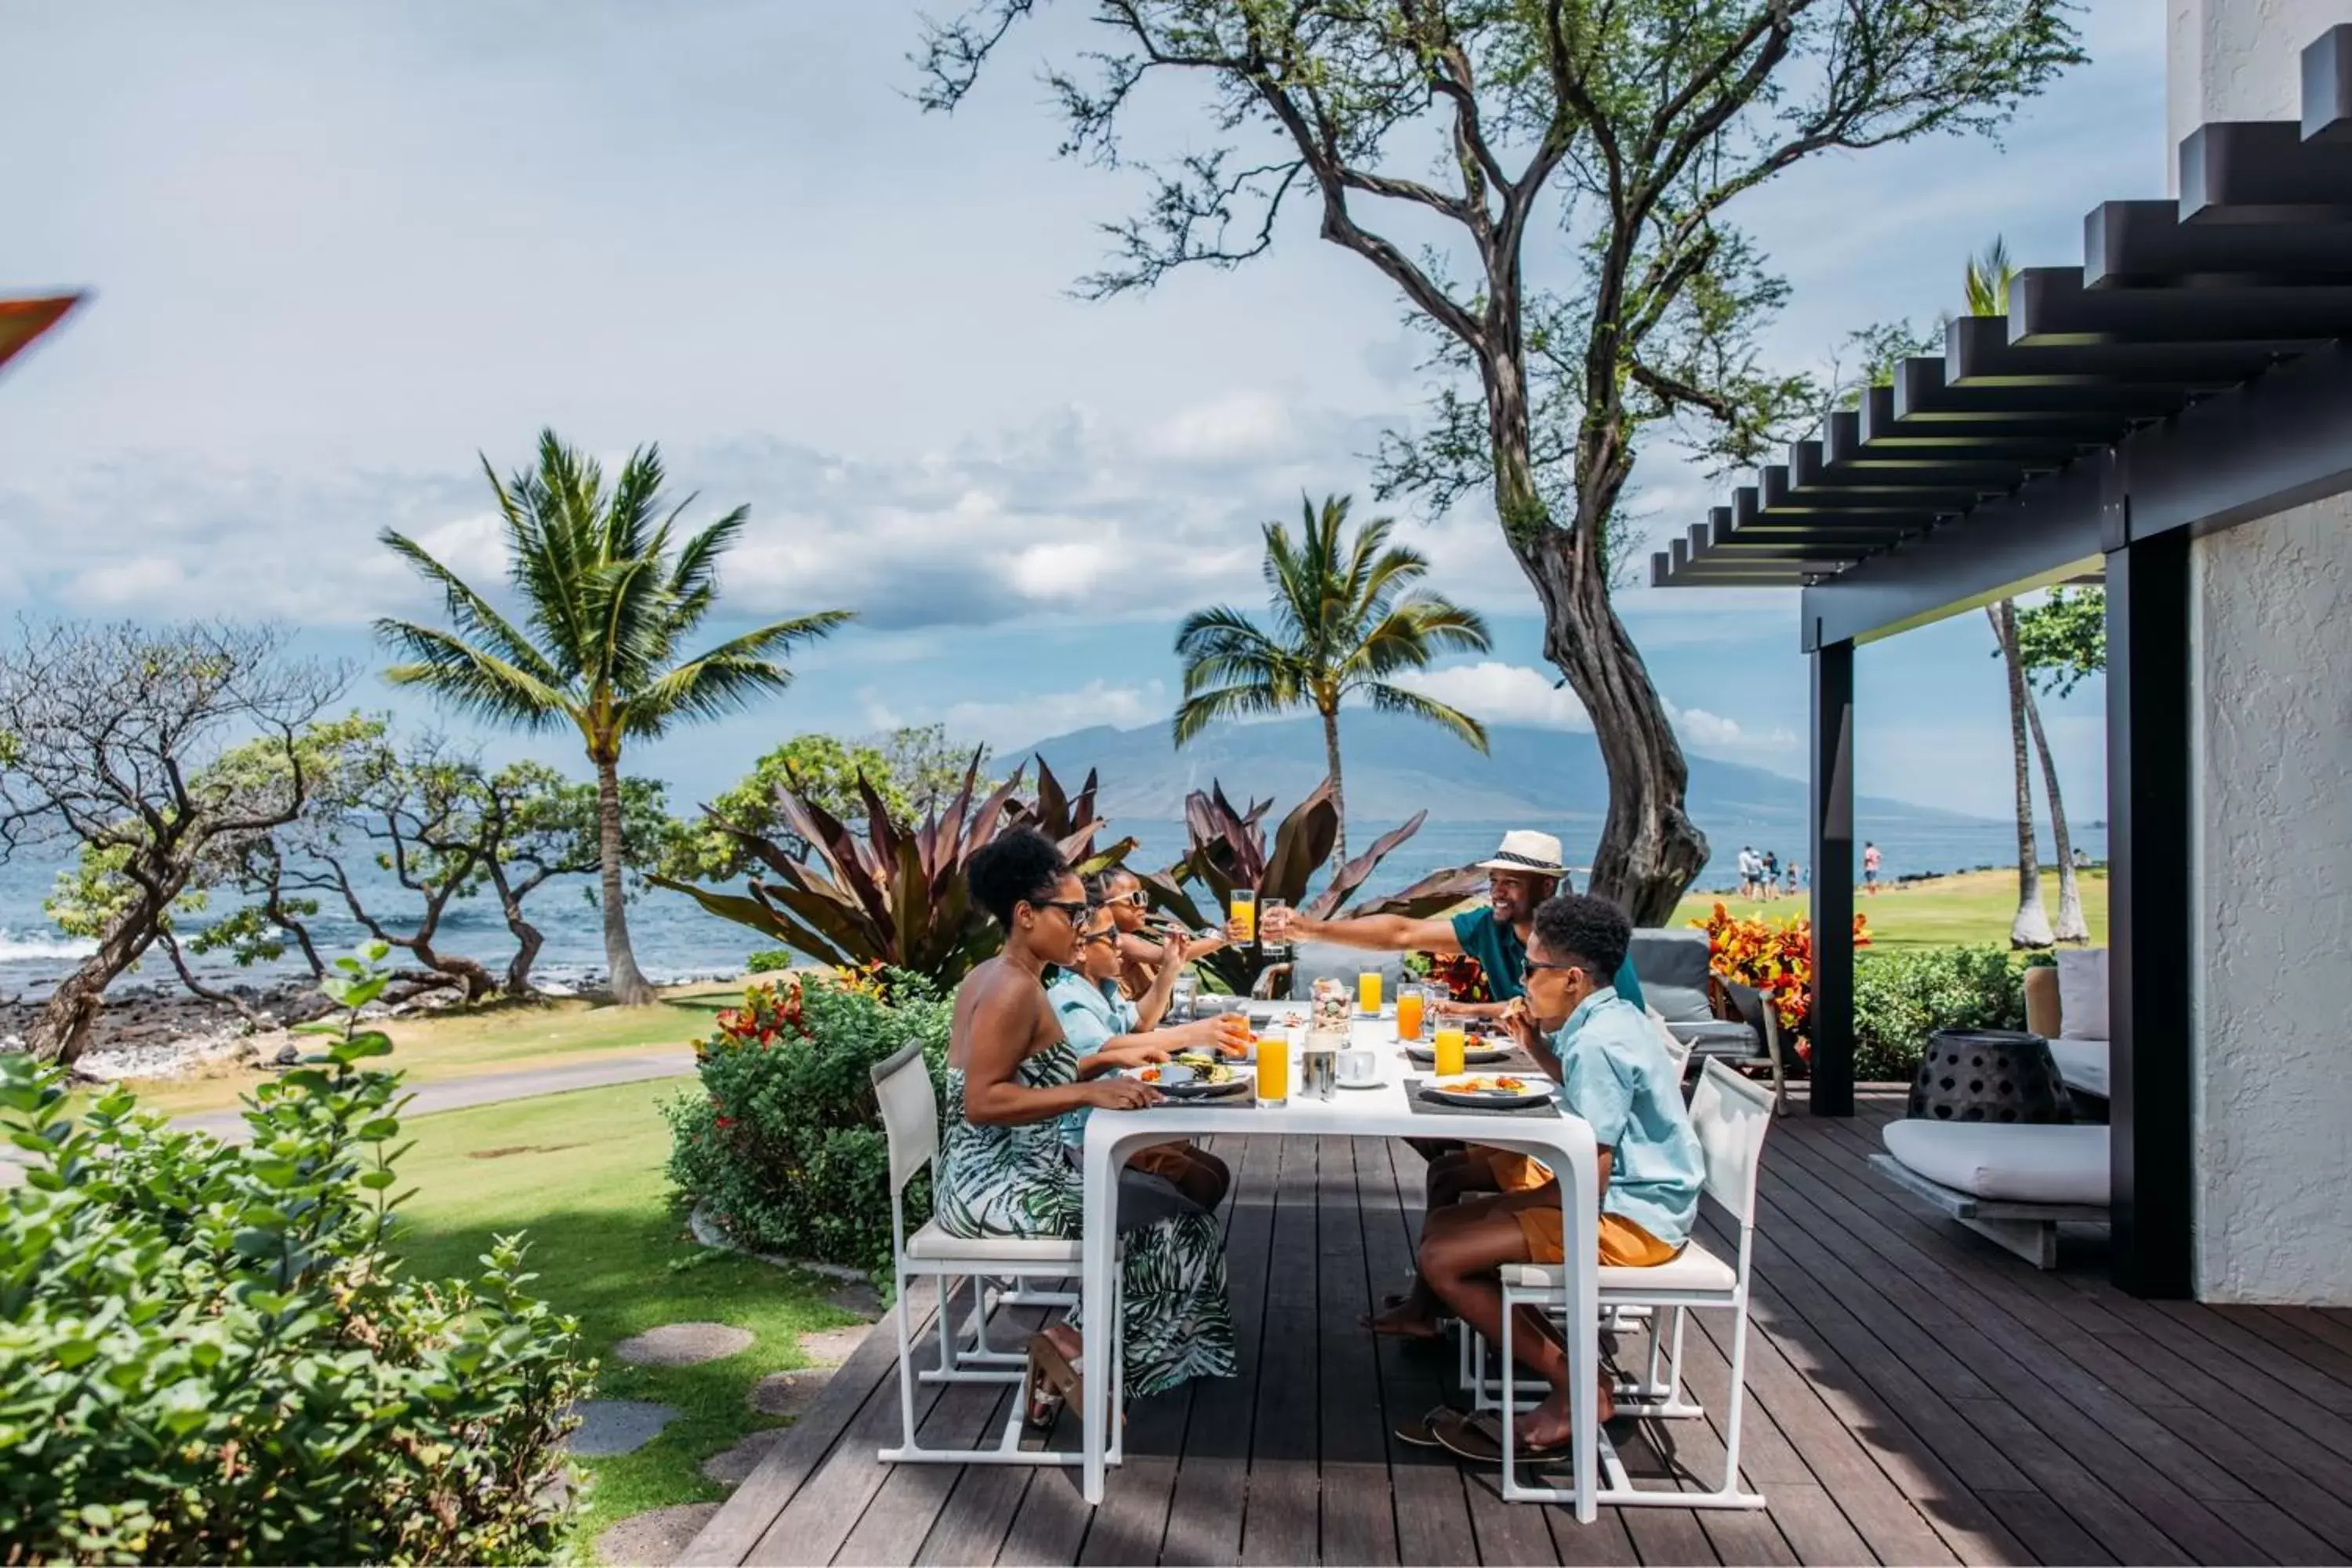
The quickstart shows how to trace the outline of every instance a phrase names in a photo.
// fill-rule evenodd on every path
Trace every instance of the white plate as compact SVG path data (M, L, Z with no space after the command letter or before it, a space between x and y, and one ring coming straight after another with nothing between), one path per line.
M1465 1046L1464 1059L1466 1064L1488 1064L1507 1060L1512 1054L1511 1048L1504 1046ZM1435 1055L1434 1045L1425 1042L1402 1042L1403 1050L1418 1062L1427 1063L1433 1062Z
M1389 1079L1383 1075L1360 1079L1336 1079L1337 1087L1342 1089L1360 1090L1382 1089L1389 1086Z
M1475 1077L1491 1077L1499 1075L1464 1075L1458 1078L1435 1080L1423 1084L1423 1092L1448 1103L1477 1107L1517 1107L1550 1100L1554 1086L1540 1078L1514 1075L1525 1078L1526 1089L1517 1095L1496 1092L1475 1092L1455 1087Z

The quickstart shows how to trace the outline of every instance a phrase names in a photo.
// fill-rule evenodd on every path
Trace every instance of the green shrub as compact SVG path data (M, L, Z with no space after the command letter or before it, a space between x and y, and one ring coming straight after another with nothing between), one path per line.
M750 954L746 963L746 972L753 973L773 973L790 969L796 961L790 949L775 948L756 951Z
M885 970L877 975L793 976L747 988L743 1007L720 1013L712 1037L697 1045L701 1093L682 1096L664 1107L674 1137L668 1173L677 1188L739 1244L763 1252L871 1270L887 1268L890 1246L888 1160L869 1071L912 1039L921 1040L937 1085L943 1074L951 1006L931 984L914 974ZM908 1226L929 1217L929 1187L919 1180L908 1191Z
M173 1131L118 1087L79 1115L67 1110L61 1075L0 1057L0 1125L32 1163L0 1210L0 1557L8 1561L541 1563L561 1550L568 1513L551 1482L569 1474L559 1445L593 1366L577 1360L576 1326L526 1293L519 1241L501 1239L476 1281L436 1284L400 1278L391 1254L400 1075L362 1065L391 1049L383 1035L346 1030L321 1057L261 1087L247 1104L252 1143L231 1148L205 1134ZM346 959L351 977L330 984L352 1010L380 993L383 981Z
M1908 1081L1915 1077L1929 1034L1943 1028L2023 1028L2024 1023L2021 974L2009 952L1986 946L1879 951L1856 954L1854 984L1855 1078L1858 1081Z

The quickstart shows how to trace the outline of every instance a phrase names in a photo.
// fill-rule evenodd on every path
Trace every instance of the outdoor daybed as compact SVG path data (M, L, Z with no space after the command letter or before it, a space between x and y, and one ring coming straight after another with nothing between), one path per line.
M2099 948L2057 950L2055 966L2031 967L2024 972L2023 989L2027 1029L2044 1037L2069 1091L2110 1099L2107 950Z
M2106 1224L2110 1201L2109 1128L2095 1124L2030 1125L1916 1120L1892 1121L1882 1131L1887 1152L1871 1156L1871 1164L1896 1185L2042 1268L2055 1267L2057 1226L2063 1222Z

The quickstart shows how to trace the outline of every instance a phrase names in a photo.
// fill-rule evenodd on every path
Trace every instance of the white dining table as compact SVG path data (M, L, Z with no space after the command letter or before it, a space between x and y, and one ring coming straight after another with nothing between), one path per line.
M1450 1139L1526 1152L1548 1164L1562 1184L1563 1255L1573 1276L1566 1325L1571 1368L1572 1470L1578 1520L1588 1522L1596 1518L1598 1313L1598 1180L1595 1140L1588 1122L1570 1113L1548 1118L1414 1110L1407 1100L1406 1077L1434 1077L1431 1068L1413 1063L1398 1041L1391 1010L1378 1018L1360 1016L1350 1023L1350 1047L1373 1050L1382 1081L1378 1088L1338 1088L1328 1100L1301 1094L1299 1045L1293 1037L1289 1098L1285 1105L1234 1105L1171 1100L1146 1110L1094 1113L1087 1118L1083 1159L1082 1305L1085 1365L1090 1371L1082 1380L1083 1496L1090 1506L1104 1500L1111 1378L1095 1370L1110 1367L1118 1255L1116 1219L1118 1173L1135 1152L1150 1144L1201 1136L1354 1136ZM1312 1268L1311 1258L1290 1263Z

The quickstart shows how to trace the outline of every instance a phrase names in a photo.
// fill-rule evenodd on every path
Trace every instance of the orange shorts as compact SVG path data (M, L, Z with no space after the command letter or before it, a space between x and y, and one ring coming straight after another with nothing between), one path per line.
M1471 1145L1464 1151L1467 1159L1484 1164L1494 1191L1509 1194L1533 1191L1552 1182L1552 1172L1539 1162L1525 1154L1484 1146Z
M1638 1225L1615 1214L1602 1212L1599 1216L1599 1261L1606 1267L1654 1268L1672 1260L1681 1249L1664 1243ZM1563 1215L1559 1207L1533 1207L1519 1210L1514 1215L1528 1249L1528 1261L1538 1264L1562 1263Z

